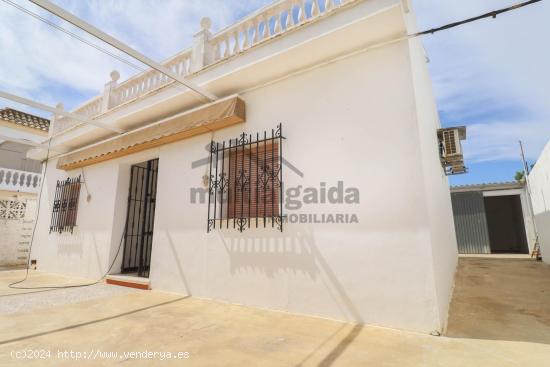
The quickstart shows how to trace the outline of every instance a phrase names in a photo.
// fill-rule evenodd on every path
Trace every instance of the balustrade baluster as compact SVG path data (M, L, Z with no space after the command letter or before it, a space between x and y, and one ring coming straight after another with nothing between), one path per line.
M312 0L311 5L311 18L313 18L319 15L320 11L318 1L320 0Z

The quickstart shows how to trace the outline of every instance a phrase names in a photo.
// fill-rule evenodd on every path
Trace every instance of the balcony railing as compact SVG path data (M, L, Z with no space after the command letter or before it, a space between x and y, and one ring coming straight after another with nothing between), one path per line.
M184 76L200 71L206 67L244 52L275 37L280 36L296 28L348 5L362 0L279 0L265 7L236 23L213 35L209 31L211 21L207 18L201 20L201 31L194 36L193 47L181 52L162 64L178 74ZM151 69L118 84L119 73L114 70L111 74L111 81L107 83L103 94L83 104L74 111L92 118L123 104L139 98L150 92L157 90L173 82L169 77L155 70ZM60 118L54 125L54 134L78 124L79 123L66 118Z
M0 190L12 191L17 192L34 193L38 193L40 186L41 178L41 174L39 173L30 172L17 170L4 168L0 168Z

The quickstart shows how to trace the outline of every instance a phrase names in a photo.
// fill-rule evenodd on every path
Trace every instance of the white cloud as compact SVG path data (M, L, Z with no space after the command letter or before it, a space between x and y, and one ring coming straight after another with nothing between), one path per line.
M475 161L517 159L517 140L524 139L530 159L536 158L550 134L550 87L550 50L547 46L550 33L550 4L542 2L517 11L425 37L424 42L431 60L430 69L438 104L446 124L465 124L469 126L469 139L465 145L467 158ZM23 13L0 1L0 88L51 104L63 101L69 106L81 103L100 92L112 69L119 69L124 79L136 71ZM223 0L165 0L161 1L145 0L122 1L112 0L54 0L58 4L155 59L162 60L190 46L193 34L199 30L200 17L207 16L212 18L214 31L232 23L237 19L270 2L266 0L227 1ZM450 1L414 0L415 10L422 30L509 5L519 0L472 0ZM19 4L36 12L94 42L100 42L28 2L17 0Z
M16 94L53 104L63 101L70 107L100 93L112 70L118 69L124 79L137 71L20 11L2 2L0 6L0 84L2 88ZM231 2L219 0L203 1L181 1L177 0L155 1L148 0L138 1L95 0L91 1L56 1L56 3L149 56L160 61L192 45L192 35L200 29L199 23L202 16L211 16L215 29L234 22L236 18L265 4L268 0L254 0ZM117 53L118 52L67 23L63 22L33 4L20 0L14 0L20 5L91 41ZM120 54L127 59L131 57Z
M468 140L463 144L466 154L466 160L470 162L483 162L495 160L519 160L520 156L519 139L525 144L526 152L526 156L530 158L537 158L550 137L550 124L546 121L517 121L513 123L505 122L495 122L484 124L473 124L468 127Z
M495 19L488 19L425 37L423 41L431 60L430 69L439 108L447 125L469 124L469 139L465 144L466 156L475 161L516 160L519 153L518 140L524 140L529 158L536 158L550 137L550 67L550 50L547 46L550 33L550 3L542 2L499 16ZM421 29L425 29L455 21L514 4L519 0L484 1L476 0L448 1L414 0L415 6Z

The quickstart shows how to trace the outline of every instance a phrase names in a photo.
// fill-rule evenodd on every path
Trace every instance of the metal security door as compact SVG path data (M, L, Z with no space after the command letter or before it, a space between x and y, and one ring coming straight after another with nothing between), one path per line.
M122 267L122 273L137 273L141 277L149 277L150 262L151 256L155 209L158 171L158 158L144 163L131 166L131 173L129 190L124 249Z

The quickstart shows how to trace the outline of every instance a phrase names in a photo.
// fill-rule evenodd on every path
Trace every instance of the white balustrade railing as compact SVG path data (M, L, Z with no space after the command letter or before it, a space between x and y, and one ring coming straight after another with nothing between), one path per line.
M213 47L214 61L222 60L246 50L268 39L281 34L298 26L311 21L331 11L355 0L280 0L264 8L235 24L219 32L213 36L210 42Z
M39 173L30 172L17 170L4 168L0 168L0 190L12 191L17 192L38 193L40 186L41 178L41 174Z
M151 69L143 73L141 73L131 78L125 82L115 87L112 92L111 104L110 108L114 107L139 97L151 91L159 88L171 82L171 79L165 75L155 70ZM191 49L188 49L165 62L164 66L168 68L175 73L182 76L188 75L190 69Z
M334 11L349 3L355 2L359 0L280 0L259 10L251 15L213 35L209 32L210 20L205 17L201 22L202 31L195 35L194 46L165 61L163 65L179 75L184 76L199 71L205 67L245 51L263 42ZM104 93L79 107L74 112L82 114L92 118L120 105L136 99L150 92L170 84L172 80L165 75L155 70L151 69L135 76L122 83L118 84L119 73L115 71L111 73L111 81L106 84ZM78 124L74 119L61 118L54 123L54 134Z

